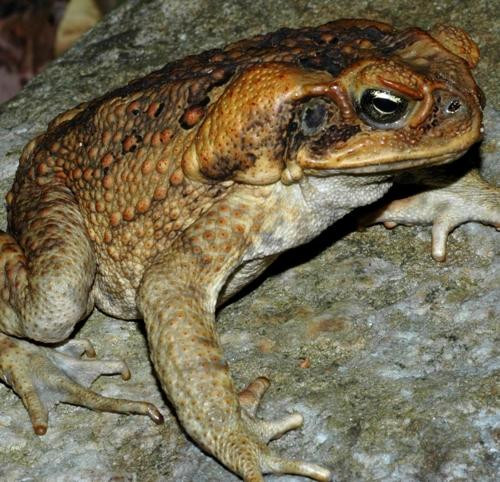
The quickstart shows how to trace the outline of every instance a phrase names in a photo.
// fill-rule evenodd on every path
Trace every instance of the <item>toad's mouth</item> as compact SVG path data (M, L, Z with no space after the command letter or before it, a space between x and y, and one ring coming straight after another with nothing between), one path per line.
M312 154L305 145L297 154L297 163L303 171L315 176L322 176L329 175L339 172L348 172L354 174L388 173L417 168L444 164L459 158L473 145L482 138L482 130L480 118L476 118L466 127L451 129L449 125L446 132L442 131L435 135L419 141L412 140L403 145L394 132L364 133L351 139L343 146L325 153L320 156Z
M387 161L387 158L382 158L379 162L375 159L370 160L366 165L358 165L328 168L305 168L304 173L311 175L321 177L344 173L364 175L365 174L373 174L396 173L400 171L406 171L423 167L428 167L437 166L449 163L461 157L467 152L468 148L459 151L449 153L439 154L434 156L416 157L412 157L409 155L404 156L404 158Z

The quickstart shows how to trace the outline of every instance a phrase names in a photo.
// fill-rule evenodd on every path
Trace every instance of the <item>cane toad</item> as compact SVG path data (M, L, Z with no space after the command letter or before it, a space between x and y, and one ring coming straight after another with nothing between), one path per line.
M228 371L215 328L215 309L260 273L283 251L308 241L350 211L378 200L408 171L428 187L419 195L391 204L374 219L389 226L398 223L433 223L433 256L443 260L447 233L459 224L471 220L500 226L500 192L472 172L451 183L419 170L455 160L480 138L483 98L470 72L480 58L476 44L461 29L440 25L427 32L416 28L398 31L388 24L363 20L343 20L312 28L279 30L167 64L164 68L55 117L45 132L29 143L23 151L12 189L7 196L9 219L8 230L0 235L1 290L0 305L0 376L23 399L36 434L46 433L49 407L61 401L107 411L146 414L159 423L162 415L151 403L105 398L87 388L99 374L119 373L128 378L128 369L122 362L81 359L82 354L95 355L89 341L67 340L76 323L96 307L113 316L127 319L144 318L153 363L163 388L186 431L199 445L246 481L259 481L266 472L294 473L329 481L330 471L314 464L281 458L266 445L269 440L303 424L299 413L269 423L256 417L256 409L270 381L260 376L238 395Z

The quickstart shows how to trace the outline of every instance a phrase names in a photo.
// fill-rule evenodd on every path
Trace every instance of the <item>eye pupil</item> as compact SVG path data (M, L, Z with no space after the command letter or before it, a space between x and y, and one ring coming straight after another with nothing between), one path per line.
M397 109L398 107L398 103L386 98L374 98L373 101L373 105L380 113L385 114L390 114L394 113Z
M453 99L449 104L447 108L447 111L450 113L454 113L458 111L461 107L461 104L459 100L455 99Z
M394 124L404 117L408 109L408 100L391 92L377 89L366 89L363 93L359 102L359 107L360 116L369 124L379 128L389 128L394 126Z

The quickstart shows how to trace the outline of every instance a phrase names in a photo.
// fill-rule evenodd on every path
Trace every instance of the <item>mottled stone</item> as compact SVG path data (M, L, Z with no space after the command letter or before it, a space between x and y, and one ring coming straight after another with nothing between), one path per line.
M496 440L499 422L495 389L497 365L494 342L499 316L499 245L493 229L471 224L457 229L448 242L448 261L439 265L429 257L430 229L399 227L391 231L377 227L347 235L349 222L334 227L312 243L283 256L269 275L219 312L219 326L226 355L239 387L261 374L273 379L261 415L270 418L295 409L305 415L305 427L273 443L289 456L328 461L336 480L495 480L498 469ZM299 1L205 2L131 1L110 15L66 55L52 64L12 101L0 107L1 192L8 191L22 146L44 127L55 114L164 64L168 60L285 25L292 26L321 23L334 18L360 16L392 22L399 26L430 26L437 20L463 27L479 42L483 55L476 74L487 95L486 139L482 147L488 178L498 180L497 124L498 42L494 32L495 13L491 2L433 2L424 8L418 2L401 0L395 2ZM143 480L238 480L186 439L169 410L152 375L141 325L113 320L95 312L77 334L92 339L100 355L126 358L134 377L128 382L111 379L93 385L106 395L148 400L156 404L166 417L166 426L158 428L148 418L99 413L60 404L51 414L51 425L45 437L35 437L24 409L13 392L0 384L0 478L7 480L106 480L115 477ZM308 369L300 365L306 357L311 362ZM290 481L300 478L288 476L279 479Z

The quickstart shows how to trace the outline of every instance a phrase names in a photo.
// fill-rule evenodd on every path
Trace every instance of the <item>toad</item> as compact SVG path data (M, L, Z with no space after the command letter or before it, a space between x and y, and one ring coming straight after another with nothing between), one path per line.
M131 376L124 362L88 360L96 354L88 340L67 340L76 324L96 307L118 319L144 319L153 364L162 387L185 430L201 447L246 481L262 481L264 473L293 473L324 481L331 479L330 470L312 463L283 458L267 446L268 441L302 425L302 415L295 413L269 423L255 415L270 380L260 376L238 394L219 344L214 310L260 274L283 251L306 242L351 211L381 199L392 185L409 175L424 186L422 193L389 204L372 219L387 224L433 223L432 254L438 261L445 258L447 234L457 225L471 220L500 227L500 191L482 180L476 170L452 179L429 170L457 159L481 137L483 97L470 72L479 60L478 48L463 30L440 24L427 32L417 28L398 31L388 24L364 20L343 20L312 28L284 29L170 63L161 69L56 117L23 151L12 188L8 195L8 230L0 234L1 291L0 304L0 377L23 399L36 435L47 432L49 410L55 403L66 402L98 410L149 415L156 423L163 421L159 410L148 402L106 398L88 388L100 374L121 373L125 379Z

